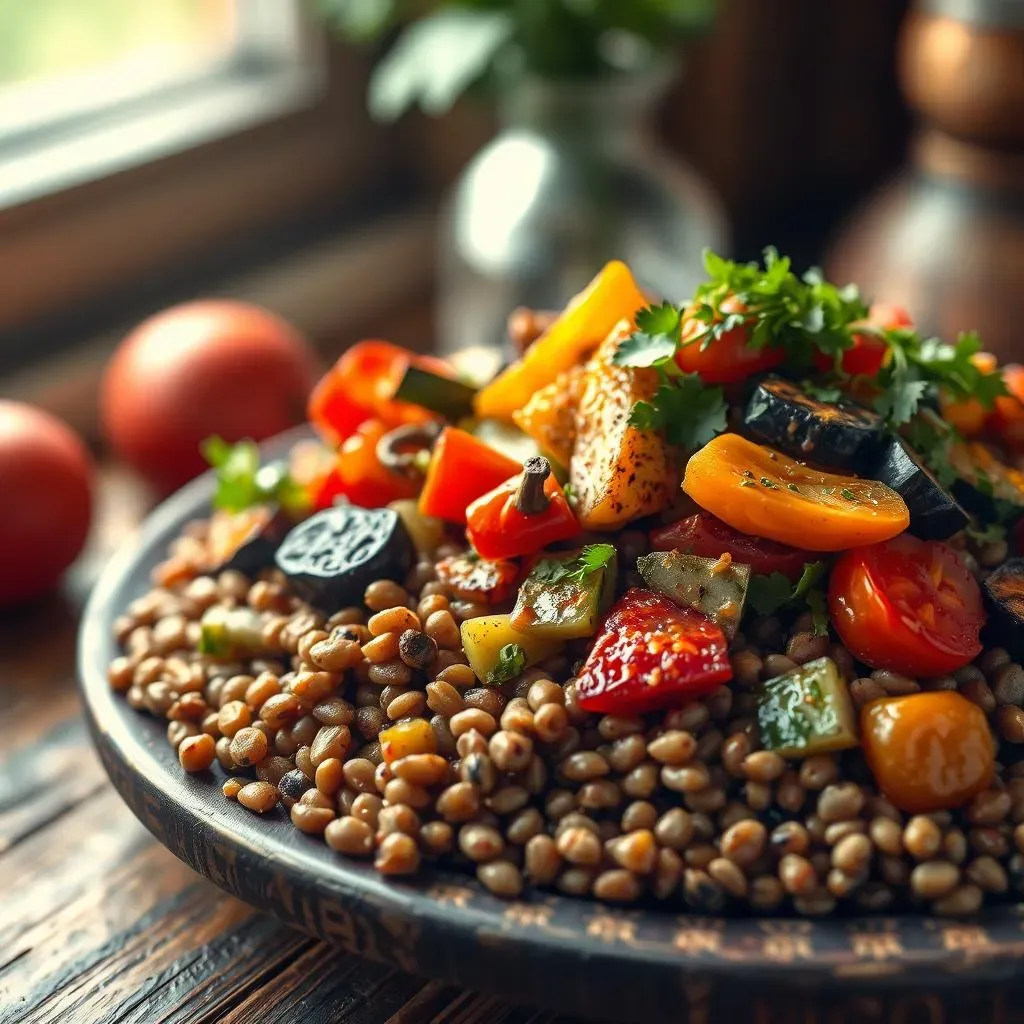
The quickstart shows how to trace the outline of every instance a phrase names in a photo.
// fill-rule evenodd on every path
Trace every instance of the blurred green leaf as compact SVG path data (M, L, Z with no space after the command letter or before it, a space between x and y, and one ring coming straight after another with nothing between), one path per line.
M353 42L367 42L376 38L395 20L397 4L394 0L316 0L315 7L318 14L327 23Z
M513 18L505 12L453 8L436 12L409 26L392 49L376 68L371 82L369 99L371 114L382 120L392 120L417 103L426 113L436 116L445 113L468 87L489 71L498 52L513 36L515 25Z

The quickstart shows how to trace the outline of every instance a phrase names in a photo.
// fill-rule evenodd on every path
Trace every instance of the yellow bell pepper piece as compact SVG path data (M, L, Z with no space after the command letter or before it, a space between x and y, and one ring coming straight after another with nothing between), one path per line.
M511 365L478 393L475 400L475 412L478 417L509 418L529 401L535 392L553 382L558 375L569 370L602 342L620 320L633 321L637 312L649 304L627 266L619 261L612 261L605 266L584 291L575 296L559 317L527 351L524 357Z

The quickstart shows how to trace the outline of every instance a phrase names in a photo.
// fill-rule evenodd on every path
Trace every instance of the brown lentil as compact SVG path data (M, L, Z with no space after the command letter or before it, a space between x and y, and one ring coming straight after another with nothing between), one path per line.
M210 768L216 756L216 744L212 737L204 733L185 737L177 747L179 761L183 769L188 772L197 772L204 771Z
M911 818L903 830L903 842L907 852L918 861L928 860L933 857L939 852L942 841L942 834L940 829L928 816L918 815Z
M237 795L238 802L251 811L258 814L262 814L272 809L277 804L279 795L277 788L268 782L259 781L249 783L240 790Z

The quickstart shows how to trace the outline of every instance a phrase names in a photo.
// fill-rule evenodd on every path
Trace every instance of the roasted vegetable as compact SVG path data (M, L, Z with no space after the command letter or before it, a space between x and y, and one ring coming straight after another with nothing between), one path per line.
M407 403L436 413L450 421L456 421L471 414L477 389L458 379L450 373L442 374L431 370L415 362L409 362L393 394L394 401Z
M314 605L326 611L361 603L366 587L377 579L404 580L413 562L414 546L399 515L392 509L365 509L349 505L338 505L317 513L291 530L278 549L275 558L278 568L285 573L297 594Z
M512 627L521 632L552 639L565 640L592 636L596 631L601 615L611 606L616 580L616 553L613 545L599 544L575 551L548 555L537 562L521 586L510 620Z
M680 608L663 595L636 588L628 590L608 614L576 683L578 701L583 710L605 714L635 715L702 697L733 676L728 654L728 643L721 629L695 610Z
M603 341L616 324L623 320L631 322L636 313L647 304L647 300L636 284L628 267L619 261L612 261L605 266L584 291L575 296L558 319L530 347L521 359L510 366L476 395L475 412L480 417L510 418L530 400L535 393L579 362Z
M398 346L380 340L365 340L357 343L347 350L324 376L311 393L308 404L308 419L326 441L336 446L353 434L360 425L370 419L378 419L388 429L405 424L422 422L435 418L435 414L421 406L395 400L395 391L406 369L413 364L438 375L453 373L448 365L439 359L415 354Z
M434 447L419 501L419 507L422 514L465 525L467 507L476 499L492 490L520 472L522 464L515 462L465 431L448 426L441 434Z
M1014 558L1005 562L986 577L982 586L989 612L989 622L988 629L994 642L1006 648L1017 658L1024 657L1024 558Z
M537 456L526 461L520 474L474 501L467 510L467 535L474 548L482 557L490 559L512 558L535 553L552 544L572 538L580 532L579 524L545 458Z
M422 556L432 556L438 547L445 541L446 527L442 520L422 514L415 499L405 499L392 502L388 507L395 511L402 520L418 554Z
M728 553L714 559L674 551L654 552L637 559L637 569L647 584L654 590L667 596L681 607L689 607L699 611L720 627L730 640L736 633L741 617L751 573L750 566L734 562Z
M876 459L884 439L884 423L877 413L844 399L833 402L821 401L791 381L771 375L757 385L747 405L744 419L745 429L755 439L791 456L828 469L863 472Z
M986 716L979 706L955 691L934 691L878 700L868 704L861 711L861 735L865 756L879 789L900 810L913 814L955 809L989 787L994 773L995 748Z
M949 462L960 478L954 485L954 493L963 506L987 522L995 521L1012 523L1024 516L1024 473L1002 462L987 445L977 442L952 445L949 450Z
M615 530L631 520L657 512L669 505L677 479L667 446L658 434L631 426L629 420L633 405L638 401L650 398L657 386L657 373L649 369L634 369L616 365L613 360L620 341L630 331L629 324L620 324L607 338L587 366L576 418L576 440L570 466L570 483L575 495L575 509L581 526L594 530Z
M428 721L423 718L414 718L404 721L400 721L380 732L378 738L384 763L390 764L405 757L421 754L432 754L436 752L437 746L436 734Z
M847 685L834 661L826 656L809 662L785 674L766 681L760 691L757 711L758 729L762 746L787 758L799 758L851 748L858 745L856 717Z
M910 513L910 532L921 539L932 540L943 540L963 529L969 521L968 514L950 493L942 486L916 453L902 438L892 436L886 446L879 463L872 471L872 477L889 486L902 497Z
M909 524L909 513L902 497L885 485L877 482L815 470L736 434L721 434L689 459L682 488L702 507L741 531L812 551L836 551L886 540L902 532Z
M249 656L263 649L262 622L260 615L248 606L228 607L215 603L204 612L200 624L199 652L221 661L230 661Z
M576 435L576 410L581 394L586 371L584 365L577 365L557 377L554 382L536 392L524 406L513 414L513 419L520 429L532 438L543 452L565 467L569 466Z
M207 539L208 571L234 569L252 576L273 565L275 551L293 524L277 505L261 504L236 512L216 510L210 519Z
M503 604L511 595L519 575L519 569L516 563L508 560L489 560L480 558L473 554L449 556L436 564L437 580L447 587L455 597L466 601L497 605Z
M794 583L800 578L806 563L815 561L815 556L810 552L738 531L711 513L702 510L685 518L653 530L650 535L651 547L656 551L679 551L717 560L722 554L729 554L735 562L750 566L752 573L764 575L780 573Z
M515 678L528 667L561 651L562 641L536 635L523 633L512 628L509 615L491 615L465 620L461 627L461 638L467 661L479 680L490 685L500 685Z

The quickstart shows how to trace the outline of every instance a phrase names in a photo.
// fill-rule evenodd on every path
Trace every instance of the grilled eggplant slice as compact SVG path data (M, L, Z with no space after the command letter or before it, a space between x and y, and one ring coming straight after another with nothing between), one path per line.
M236 512L217 510L211 518L207 543L210 571L233 569L251 576L273 565L275 552L293 524L277 504L259 504Z
M367 509L350 505L337 505L315 514L291 530L276 552L276 564L287 576L296 592L311 604L325 611L334 611L341 607L361 603L366 587L377 579L403 580L413 564L414 545L399 514L392 509Z
M394 399L416 405L436 413L453 422L472 414L474 398L477 392L476 388L454 377L443 376L410 363L396 389Z
M998 522L1009 525L1024 516L1024 473L1002 462L989 446L979 442L953 444L949 451L949 462L960 478L954 486L954 494L967 510L976 514L985 522Z
M747 406L744 418L745 431L757 440L791 456L823 468L862 471L876 459L884 442L885 430L882 418L874 412L846 399L828 403L812 396L792 381L776 376L768 376L756 386Z
M1007 561L989 575L983 582L983 590L989 610L989 617L986 632L990 641L1004 647L1017 659L1024 655L1024 558L1014 558Z
M969 523L969 515L949 491L942 486L916 453L902 438L892 436L883 451L880 463L870 474L872 478L886 484L903 498L910 512L911 520L909 530L913 535L925 540L945 540L962 529Z

